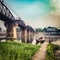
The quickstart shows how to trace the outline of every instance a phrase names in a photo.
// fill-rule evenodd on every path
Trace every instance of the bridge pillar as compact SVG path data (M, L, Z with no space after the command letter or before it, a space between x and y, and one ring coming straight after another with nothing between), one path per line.
M21 30L21 42L25 42L24 37L24 32L25 34L24 30Z
M21 28L18 26L16 30L17 32L17 40L21 42Z
M21 31L21 41L25 43L27 43L27 30L25 29Z
M27 30L25 28L25 34L24 35L25 39L25 43L27 43Z
M31 42L30 41L30 31L27 31L27 43Z
M6 40L10 40L13 41L17 39L16 29L16 25L11 23L6 23L7 32L6 30L7 33L6 38Z
M30 31L27 31L27 43L32 43L34 37L34 33Z
M32 32L34 31L30 32L30 43L31 41L31 44L34 39L34 32Z

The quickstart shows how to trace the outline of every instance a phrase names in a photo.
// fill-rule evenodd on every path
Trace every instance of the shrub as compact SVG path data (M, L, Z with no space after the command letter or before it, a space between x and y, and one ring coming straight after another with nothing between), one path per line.
M56 45L50 43L50 44L47 45L46 56L46 60L55 60L55 53L54 55L55 49L56 51L59 47L60 46Z

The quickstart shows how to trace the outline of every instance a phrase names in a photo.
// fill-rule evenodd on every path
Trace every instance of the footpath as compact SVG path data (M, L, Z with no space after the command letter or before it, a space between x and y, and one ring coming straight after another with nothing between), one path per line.
M32 58L32 60L45 60L46 53L46 49L48 42L44 42L40 48Z

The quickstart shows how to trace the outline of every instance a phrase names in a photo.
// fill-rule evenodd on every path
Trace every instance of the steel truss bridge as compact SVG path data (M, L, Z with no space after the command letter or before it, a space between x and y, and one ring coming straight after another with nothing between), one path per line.
M4 26L8 29L6 29L6 40L13 40L11 41L16 40L17 37L16 30L17 25L20 29L21 27L21 40L24 42L28 42L26 41L30 42L30 39L34 38L32 37L34 34L34 29L30 26L28 25L27 27L24 21L20 19L16 20L18 19L15 19L15 18L7 6L5 5L3 0L0 0L0 20L4 22ZM29 37L29 38L28 39L28 37Z

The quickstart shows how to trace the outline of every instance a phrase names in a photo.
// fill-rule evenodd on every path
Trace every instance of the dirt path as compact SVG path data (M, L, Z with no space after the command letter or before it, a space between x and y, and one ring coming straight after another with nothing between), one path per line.
M32 58L32 60L45 60L46 50L46 49L48 42L44 42L39 50Z

